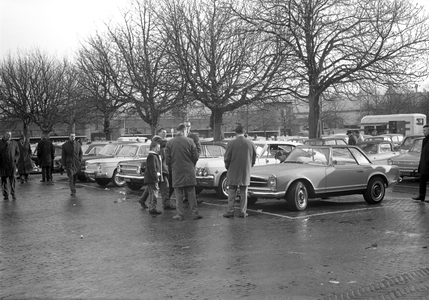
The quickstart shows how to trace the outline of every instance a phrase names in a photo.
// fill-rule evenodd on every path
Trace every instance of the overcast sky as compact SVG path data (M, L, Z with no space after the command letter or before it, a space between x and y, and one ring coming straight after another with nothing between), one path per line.
M80 41L96 30L96 28L103 29L103 23L113 18L118 18L120 15L120 8L129 4L128 0L0 0L0 58L3 58L10 50L13 54L18 49L26 50L34 48L39 48L48 52L59 56L68 55L77 49Z
M10 50L13 55L18 49L27 50L37 48L58 56L71 55L77 50L80 42L88 36L95 32L96 28L104 30L103 22L120 18L120 9L129 5L130 0L0 0L0 61ZM413 0L419 3L429 8L429 0Z

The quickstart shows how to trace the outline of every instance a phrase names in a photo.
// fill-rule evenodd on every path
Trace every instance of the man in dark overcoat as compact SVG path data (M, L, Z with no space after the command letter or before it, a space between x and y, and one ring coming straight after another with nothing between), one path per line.
M82 151L81 146L79 142L75 140L75 133L70 133L69 140L62 145L62 164L66 171L67 175L69 179L69 184L72 196L76 195L76 187L75 189L77 179L77 175L81 168Z
M256 149L253 143L244 137L244 128L240 124L235 130L236 134L236 138L228 142L224 158L225 167L227 170L228 198L228 211L223 216L227 218L234 217L234 207L236 194L238 187L240 190L240 210L239 217L243 218L247 216L247 190L250 183L250 172L256 161Z
M201 219L202 217L198 212L198 207L196 199L195 187L196 183L195 170L195 165L198 160L198 154L196 146L192 139L188 138L185 134L186 127L182 122L177 128L177 133L175 137L167 142L165 149L165 157L167 165L170 167L172 174L172 183L176 196L176 203L177 215L172 218L178 220L183 220L184 216L183 201L184 195L188 196L189 205L194 219Z
M19 147L17 142L12 140L12 132L6 132L3 137L0 141L0 171L2 190L4 201L9 201L9 186L10 188L10 194L13 200L16 200L16 196L15 191L16 180L15 176L17 164L20 156Z
M37 154L39 161L39 165L42 169L42 178L41 182L52 182L52 172L53 162L55 155L55 149L52 142L49 139L49 138L48 134L43 134L42 137L41 141L38 143L37 148Z
M426 185L429 180L429 125L424 125L423 128L423 133L425 137L423 140L418 171L420 175L419 192L419 196L417 197L411 198L414 200L423 202L425 201L426 189Z
M25 135L22 134L19 139L18 143L20 154L20 156L18 162L18 174L20 175L20 179L21 183L22 184L29 181L28 180L29 175L33 170L33 164L31 158L32 151L31 150L31 146L28 140Z

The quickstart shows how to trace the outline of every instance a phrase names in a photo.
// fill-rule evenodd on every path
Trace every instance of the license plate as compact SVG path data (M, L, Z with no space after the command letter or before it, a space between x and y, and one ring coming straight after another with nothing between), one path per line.
M129 178L124 178L124 181L127 182L131 182L131 179Z
M406 176L410 176L411 173L409 172L401 172L401 175Z

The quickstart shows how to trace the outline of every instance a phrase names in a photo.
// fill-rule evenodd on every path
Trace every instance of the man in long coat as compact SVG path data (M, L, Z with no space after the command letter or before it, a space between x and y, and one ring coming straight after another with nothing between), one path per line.
M28 181L28 177L29 175L33 170L33 165L31 159L31 146L28 140L25 136L26 135L21 135L19 140L18 143L20 154L20 156L18 162L18 173L20 177L21 184Z
M42 178L41 182L45 182L45 181L49 182L52 181L52 172L53 162L55 155L55 149L52 142L49 140L49 136L47 134L43 134L42 137L41 141L38 143L37 148L37 154L39 161L39 165L42 169Z
M250 183L250 172L256 161L256 148L252 142L245 138L243 127L239 125L235 130L237 137L229 142L228 142L224 158L225 166L227 170L228 198L228 211L223 216L227 218L234 217L234 208L236 193L239 186L240 191L240 210L239 217L247 217L247 190Z
M172 185L175 191L176 197L176 203L177 215L172 218L178 220L183 220L184 216L183 201L184 196L187 195L191 211L194 219L201 219L202 217L198 212L195 189L196 182L195 171L195 165L198 160L198 154L195 143L185 135L186 126L181 123L177 129L178 132L175 137L167 142L165 149L165 157L167 165L170 167L172 174Z
M4 201L9 201L9 185L10 187L10 193L13 200L16 200L15 187L16 183L15 174L16 170L16 166L20 156L19 147L17 142L12 140L12 132L6 132L3 137L0 141L0 172L2 189Z
M423 133L425 137L423 140L418 171L420 175L419 192L419 196L411 199L423 202L425 201L426 189L426 185L429 180L429 125L424 125L423 128Z
M69 179L69 184L72 196L76 195L76 187L75 189L77 179L77 175L81 168L82 151L81 146L79 142L75 140L75 133L70 133L69 140L62 145L62 166L66 169L67 175Z

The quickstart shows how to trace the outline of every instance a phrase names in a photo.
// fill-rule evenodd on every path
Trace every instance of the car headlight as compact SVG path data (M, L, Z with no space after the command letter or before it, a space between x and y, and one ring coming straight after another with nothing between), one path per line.
M119 163L116 168L118 174L119 173L121 172L121 167Z
M387 158L387 164L389 165L393 165L393 160L389 158L388 160Z
M96 166L97 171L101 172L102 168L102 166L99 162Z
M270 176L268 178L267 184L271 191L276 191L277 189L277 183L276 176L274 174L270 174Z
M141 174L141 166L137 166L136 171L137 174Z
M207 176L208 174L207 170L203 167L200 167L196 168L196 175L199 176Z

